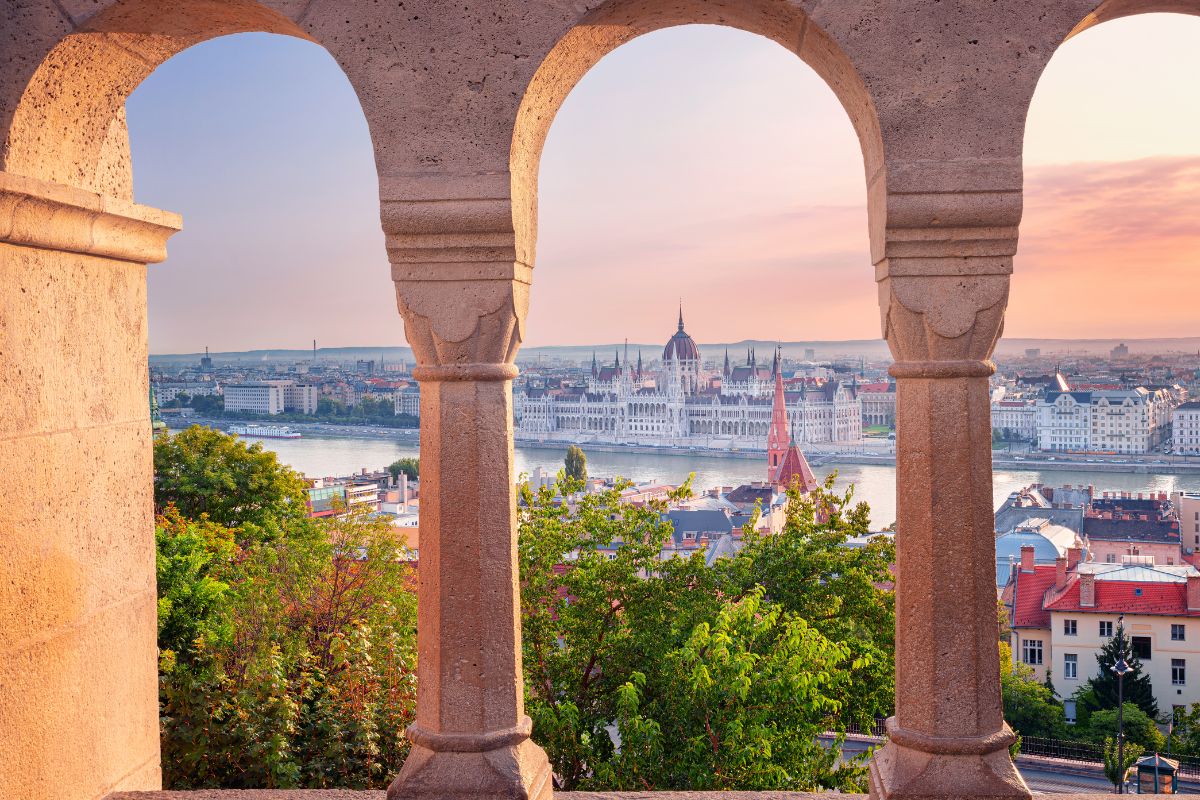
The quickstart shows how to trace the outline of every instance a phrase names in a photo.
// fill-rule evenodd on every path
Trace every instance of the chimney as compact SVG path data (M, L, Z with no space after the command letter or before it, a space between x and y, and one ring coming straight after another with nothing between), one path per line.
M1020 550L1021 554L1021 572L1030 573L1034 571L1034 566L1035 548L1031 545L1023 545Z
M1061 590L1066 586L1068 574L1068 557L1061 556L1056 559L1056 571L1055 590Z
M1082 550L1078 547L1072 547L1067 550L1067 570L1073 570L1080 561L1082 556Z
M1200 611L1200 575L1189 575L1187 578L1187 609L1190 611Z
M1095 574L1088 572L1080 575L1080 607L1093 608L1096 606L1095 600Z

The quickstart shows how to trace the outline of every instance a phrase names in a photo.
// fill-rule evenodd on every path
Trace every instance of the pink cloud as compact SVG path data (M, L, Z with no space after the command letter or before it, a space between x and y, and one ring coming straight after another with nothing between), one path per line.
M1063 164L1029 169L1026 178L1026 203L1006 330L1013 335L1076 336L1110 336L1195 335L1200 329L1196 299L1200 281L1200 156L1148 158L1134 161Z

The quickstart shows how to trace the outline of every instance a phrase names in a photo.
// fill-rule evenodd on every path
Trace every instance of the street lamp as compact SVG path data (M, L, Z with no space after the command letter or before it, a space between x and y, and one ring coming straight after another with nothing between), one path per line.
M1132 670L1123 656L1113 665L1112 670L1118 677L1118 767L1121 772L1118 787L1118 793L1123 793L1124 782L1123 735L1123 676Z

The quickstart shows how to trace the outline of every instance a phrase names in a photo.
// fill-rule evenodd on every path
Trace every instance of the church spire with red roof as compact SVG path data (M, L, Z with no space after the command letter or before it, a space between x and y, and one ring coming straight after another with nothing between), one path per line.
M795 482L802 493L808 493L817 488L818 482L810 466L795 440L794 432L789 429L780 355L777 348L774 371L775 387L771 426L768 435L768 480L774 486L785 490Z
M790 441L783 383L781 370L776 370L775 375L775 385L771 424L769 429L767 442L768 454L768 480L773 482L785 455Z

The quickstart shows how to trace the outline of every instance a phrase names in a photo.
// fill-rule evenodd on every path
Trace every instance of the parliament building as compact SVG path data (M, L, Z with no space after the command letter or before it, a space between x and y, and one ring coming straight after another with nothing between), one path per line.
M600 366L594 357L586 387L554 389L526 388L515 391L516 438L525 441L584 442L730 450L766 450L777 377L783 385L787 416L796 442L808 449L837 449L862 443L862 410L857 385L832 379L782 380L781 354L777 348L770 365L759 365L754 350L747 351L744 365L732 366L726 352L723 369L705 369L695 340L685 331L681 310L676 331L665 345L660 363L655 369L644 369L640 353L635 364L615 353L611 364Z

